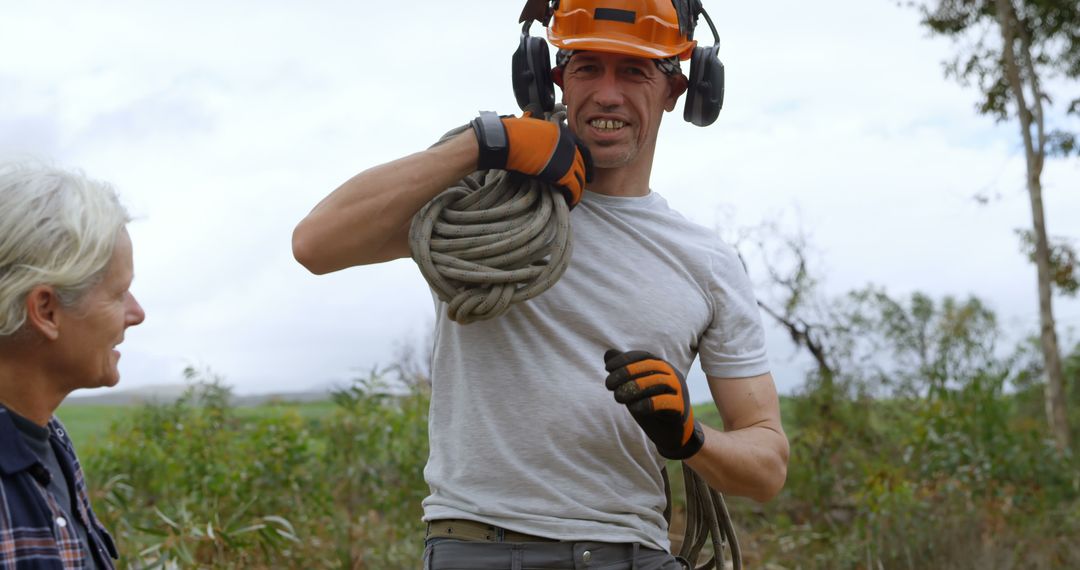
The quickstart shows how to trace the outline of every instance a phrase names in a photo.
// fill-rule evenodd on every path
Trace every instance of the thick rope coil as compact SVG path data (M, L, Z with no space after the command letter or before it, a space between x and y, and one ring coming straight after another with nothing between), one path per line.
M462 324L496 317L507 311L512 304L533 298L550 288L564 273L569 263L572 246L568 207L562 193L552 186L532 178L494 169L474 172L437 196L420 210L412 219L409 240L412 257L440 299L448 304L448 318ZM559 123L565 119L565 111L558 107L547 119ZM470 128L467 124L444 135L441 142Z

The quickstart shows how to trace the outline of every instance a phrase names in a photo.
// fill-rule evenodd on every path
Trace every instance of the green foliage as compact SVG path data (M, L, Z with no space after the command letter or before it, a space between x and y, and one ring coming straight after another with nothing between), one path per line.
M393 568L415 566L422 537L419 503L424 494L422 467L427 455L426 432L427 392L419 386L393 395L375 373L336 395L333 406L317 417L304 419L295 409L276 407L254 414L240 414L230 403L230 392L217 377L189 371L193 386L174 404L144 404L111 425L107 437L93 445L82 456L91 480L105 482L92 490L97 513L118 538L125 567L244 568Z
M1077 272L1078 256L1071 240L1059 237L1049 242L1050 281L1063 295L1074 296L1080 291L1080 273ZM1027 230L1015 230L1021 241L1021 249L1034 264L1036 260L1036 241L1034 232Z
M890 394L905 397L925 395L931 390L954 386L982 370L995 366L995 348L1000 333L993 312L975 297L962 300L947 296L938 302L923 293L915 292L906 299L893 299L881 288L871 287L849 293L837 309L835 322L831 325L837 335L849 336L853 348L839 367L852 383L861 385L864 391Z
M423 535L420 503L428 490L422 474L427 457L427 415L429 398L425 388L417 384L408 396L392 393L378 375L373 375L334 395L335 413L320 429L320 438L325 444L323 473L333 473L329 480L334 506L330 518L340 567L398 568L418 565Z
M815 369L801 393L785 402L784 422L792 448L786 488L779 499L763 508L734 501L733 511L744 526L750 567L772 564L795 568L1080 568L1080 550L1071 538L1080 525L1080 465L1072 454L1059 454L1047 436L1040 399L1030 402L1028 391L1043 388L1030 366L1038 352L1021 351L1033 358L1003 354L997 348L1000 334L994 313L977 298L936 300L920 292L897 299L874 287L854 292L835 304L828 327L836 345L847 349L830 353L838 375L830 380ZM1080 373L1079 351L1065 361L1072 379Z
M1012 359L1016 364L1016 374L1012 382L1016 389L1015 398L1020 414L1037 418L1045 407L1045 400L1043 379L1045 372L1041 354L1038 337L1031 337L1021 343ZM1068 392L1069 417L1080 417L1080 342L1062 358L1063 375ZM1080 423L1072 425L1074 445L1073 453L1080 456Z
M1080 463L1073 454L1059 454L1048 439L1041 404L1037 346L1002 355L994 313L978 299L933 298L918 293L899 299L870 287L844 298L835 308L829 333L839 346L852 348L830 354L838 375L826 378L817 368L800 393L780 401L792 450L787 485L780 497L765 506L728 496L748 568L865 568L1042 569L1080 567ZM192 372L193 388L177 403L140 406L118 416L106 435L82 449L97 511L119 540L126 567L241 568L417 568L423 535L420 504L428 490L421 474L426 457L428 392L423 382L389 384L374 373L335 395L332 403L301 408L279 405L250 410L230 406L228 390L214 376ZM1080 344L1064 359L1074 413L1080 413ZM678 464L669 464L677 524L684 503ZM695 415L705 424L723 428L712 403L696 407ZM884 365L869 366L867 349L887 358Z
M1001 121L1007 120L1016 104L1006 76L1001 37L998 31L998 16L995 0L933 0L908 3L918 5L923 17L923 23L931 32L958 40L958 54L946 64L946 75L966 85L976 84L984 97L978 106L979 113L990 115ZM1075 2L1059 0L1010 0L1015 7L1020 39L1031 53L1032 68L1040 78L1059 76L1075 79L1080 77L1080 11ZM1052 149L1076 149L1068 144L1068 134L1058 130L1051 145ZM1080 114L1080 97L1070 101L1067 113Z
M69 397L58 409L56 414L63 422L70 437L81 452L88 450L104 440L108 434L110 423L136 408L130 406L87 404L73 402ZM111 421L102 421L106 417Z

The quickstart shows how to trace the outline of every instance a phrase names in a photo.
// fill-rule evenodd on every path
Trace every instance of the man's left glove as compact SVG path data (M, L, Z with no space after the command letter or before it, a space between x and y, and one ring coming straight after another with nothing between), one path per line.
M609 374L606 379L606 387L613 392L617 402L625 404L636 421L656 446L661 455L668 459L683 460L697 453L705 443L701 426L694 419L686 382L682 375L667 362L643 351L622 352L612 349L604 354L605 367Z
M567 126L533 117L527 111L521 118L511 117L501 117L491 112L481 112L479 116L470 123L475 133L479 146L478 169L484 170L493 168L518 172L544 181L557 187L563 193L569 207L573 208L581 199L586 182L592 181L593 166L588 148L578 140Z

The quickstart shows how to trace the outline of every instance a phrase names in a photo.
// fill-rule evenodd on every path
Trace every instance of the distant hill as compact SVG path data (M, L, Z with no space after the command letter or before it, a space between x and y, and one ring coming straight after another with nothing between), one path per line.
M142 387L107 389L79 392L75 392L64 401L64 406L91 405L136 405L144 403L170 403L180 398L189 387L187 384L163 384ZM238 406L252 406L272 402L311 402L329 400L332 392L331 387L307 391L233 395L231 404Z

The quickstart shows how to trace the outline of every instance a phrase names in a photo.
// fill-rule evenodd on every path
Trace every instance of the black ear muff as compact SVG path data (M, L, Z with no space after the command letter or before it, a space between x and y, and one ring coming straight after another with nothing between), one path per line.
M724 67L718 56L719 45L704 47L695 47L692 55L684 111L684 119L698 126L707 126L715 122L723 105L725 84Z
M555 103L555 92L551 74L550 56L547 44L542 38L529 36L528 29L532 21L527 21L523 29L519 46L512 59L512 75L514 94L521 111L530 111L535 115L553 112Z

